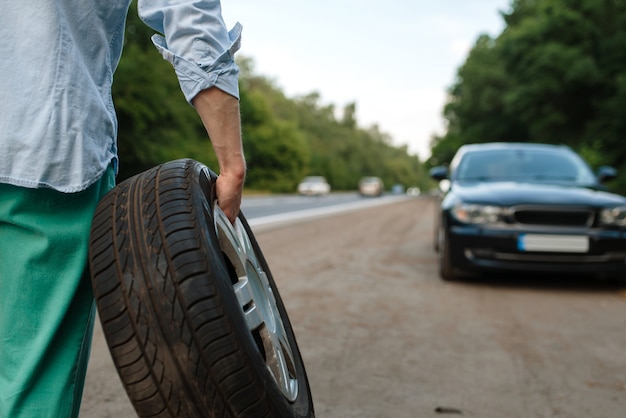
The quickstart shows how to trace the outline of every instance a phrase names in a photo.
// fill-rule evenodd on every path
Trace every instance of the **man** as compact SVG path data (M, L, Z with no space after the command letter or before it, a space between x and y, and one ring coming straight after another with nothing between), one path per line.
M4 8L0 16L0 93L3 99L0 114L0 417L74 417L78 415L91 342L94 317L94 303L87 270L87 246L92 215L99 200L113 185L118 162L116 138L117 125L111 97L111 82L122 51L124 27L130 0L52 0L43 2L16 2ZM198 112L207 130L218 159L220 175L217 181L218 203L232 222L238 214L246 168L241 143L237 80L238 72L233 56L239 45L241 27L238 23L230 33L222 20L220 0L138 0L139 15L148 25L165 36L153 36L153 41L163 57L172 63L185 96Z

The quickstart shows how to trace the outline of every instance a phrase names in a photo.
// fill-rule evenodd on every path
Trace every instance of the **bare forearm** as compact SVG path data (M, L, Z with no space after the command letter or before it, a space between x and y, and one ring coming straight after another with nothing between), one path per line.
M216 88L210 88L199 93L192 101L205 127L210 138L218 160L219 168L219 176L217 185L218 203L232 222L235 219L239 211L241 200L241 195L245 178L246 167L241 138L241 131L239 103L236 98Z

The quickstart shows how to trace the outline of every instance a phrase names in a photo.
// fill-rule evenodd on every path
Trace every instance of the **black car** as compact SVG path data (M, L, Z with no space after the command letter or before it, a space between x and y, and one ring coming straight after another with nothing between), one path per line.
M467 274L493 271L592 274L607 277L621 277L626 271L626 197L606 192L603 182L615 177L616 173L612 167L601 167L595 175L584 160L569 147L543 144L517 143L485 143L465 145L459 148L449 167L436 167L430 170L431 177L448 185L438 214L435 247L439 253L440 275L444 280L457 279Z

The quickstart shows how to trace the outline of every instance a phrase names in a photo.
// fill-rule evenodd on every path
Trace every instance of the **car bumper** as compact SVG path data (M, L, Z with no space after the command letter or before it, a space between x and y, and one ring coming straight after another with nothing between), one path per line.
M596 229L586 230L573 229L569 230L558 229L553 230L545 228L524 230L508 228L489 228L473 226L452 226L449 231L448 242L452 265L462 270L478 272L498 271L548 272L611 275L626 273L626 232ZM572 237L571 241L584 243L583 247L563 250L552 248L548 250L532 248L526 249L520 243L525 234L541 239L543 237Z
M380 196L382 193L383 192L379 189L370 189L362 188L364 189L360 189L359 192L362 196Z
M325 191L315 190L300 190L299 193L300 195L309 196L320 196L328 194L329 193Z

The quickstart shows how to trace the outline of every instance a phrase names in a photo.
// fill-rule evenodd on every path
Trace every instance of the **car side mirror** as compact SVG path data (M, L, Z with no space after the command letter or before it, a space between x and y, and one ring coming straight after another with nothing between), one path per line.
M449 175L448 167L444 166L437 166L432 168L429 172L430 177L435 180L440 181L446 179L448 179Z
M602 166L598 168L597 173L597 179L599 183L603 183L611 180L617 177L617 172L615 168L608 166Z

